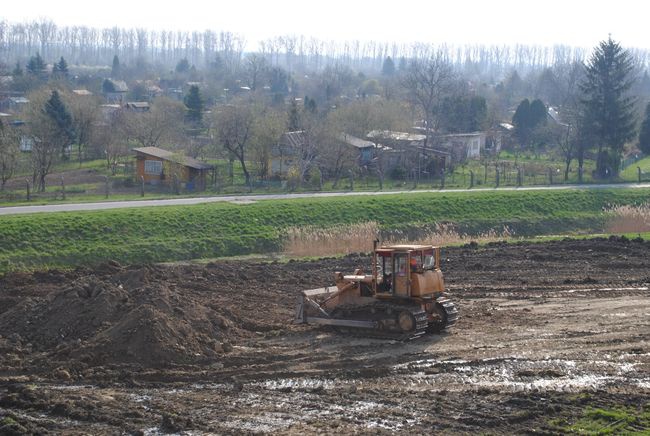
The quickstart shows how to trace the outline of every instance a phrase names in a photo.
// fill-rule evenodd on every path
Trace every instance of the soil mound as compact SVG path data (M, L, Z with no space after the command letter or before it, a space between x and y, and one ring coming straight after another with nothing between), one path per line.
M245 328L239 327L220 311L220 307L163 281L150 279L156 272L155 268L143 268L131 270L119 269L113 265L108 277L88 276L79 277L63 289L43 298L28 298L0 315L0 328L12 342L46 353L55 358L73 358L92 365L116 363L135 363L153 367L173 364L215 360L227 348L230 341L250 334Z

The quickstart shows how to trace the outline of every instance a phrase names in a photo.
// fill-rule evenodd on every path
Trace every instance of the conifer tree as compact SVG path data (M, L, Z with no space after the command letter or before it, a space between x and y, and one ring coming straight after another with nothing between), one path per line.
M184 103L187 108L187 114L186 116L187 120L193 123L199 124L202 122L203 110L203 100L200 94L199 87L196 85L192 85L189 89L188 94L185 96Z
M610 38L606 41L602 41L595 50L586 66L586 76L580 87L585 96L581 102L583 108L585 120L585 126L593 135L597 149L597 174L601 177L612 177L618 175L621 156L624 144L632 139L635 133L634 98L629 92L634 82L632 74L634 68L632 55Z

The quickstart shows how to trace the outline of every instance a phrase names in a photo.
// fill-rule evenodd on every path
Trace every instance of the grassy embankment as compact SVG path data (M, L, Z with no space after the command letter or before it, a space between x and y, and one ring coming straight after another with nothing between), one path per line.
M431 229L438 222L454 222L461 233L475 234L506 225L518 236L602 231L606 216L602 210L612 204L641 204L650 200L650 189L613 189L609 190L594 190L434 193L273 201L269 200L243 205L220 203L191 206L145 208L87 212L73 212L0 217L0 271L95 264L111 259L127 263L168 261L270 252L280 250L287 228L307 226L328 227L374 221L384 230L400 230L408 234Z
M621 406L610 409L594 408L589 407L584 410L583 416L574 422L564 419L557 419L551 420L550 424L554 427L561 433L570 434L593 435L604 435L625 434L646 435L650 434L650 403L636 407Z

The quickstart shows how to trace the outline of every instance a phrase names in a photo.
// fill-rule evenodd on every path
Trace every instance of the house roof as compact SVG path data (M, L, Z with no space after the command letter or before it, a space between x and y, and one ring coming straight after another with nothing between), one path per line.
M199 161L191 157L180 155L176 153L156 147L141 147L132 149L135 152L160 158L161 159L177 163L192 168L201 170L206 169L213 169L212 165Z
M85 89L76 89L72 91L74 94L82 96L89 96L93 95L93 93Z
M422 141L426 139L426 135L420 134L416 134L405 132L401 132L386 130L382 131L378 130L374 130L368 133L367 137L372 138L378 138L389 139L397 141L409 141L413 142L418 141Z
M282 136L280 142L285 145L296 148L303 146L305 144L306 140L304 131L295 131L291 132L285 132Z
M344 133L341 133L339 136L340 140L352 146L360 149L365 148L375 147L375 143Z
M148 102L128 102L127 101L126 106L130 108L143 109L149 109L150 106Z
M485 134L482 132L471 132L469 133L463 133L451 134L441 135L442 138L462 138L479 137Z
M112 83L114 91L112 91L118 93L127 92L129 90L127 85L126 82L121 80L107 79L108 80Z

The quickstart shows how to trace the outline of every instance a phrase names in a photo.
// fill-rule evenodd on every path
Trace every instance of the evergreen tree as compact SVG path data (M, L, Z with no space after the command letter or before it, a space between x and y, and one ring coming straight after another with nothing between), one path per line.
M177 64L175 69L176 73L182 74L185 73L189 72L190 68L190 65L187 59L188 58L182 58Z
M293 131L299 131L301 123L300 120L300 115L298 107L295 99L291 99L291 105L289 110L288 125L288 131L292 132Z
M382 74L386 76L390 76L394 75L395 71L395 65L391 57L389 55L384 61L382 67Z
M113 62L112 60L111 78L118 79L120 78L121 74L121 68L119 59L117 55L114 55Z
M203 100L200 94L199 87L195 85L191 85L189 89L188 93L185 97L184 102L187 109L187 114L186 116L187 120L193 123L200 124L202 120L203 112Z
M46 65L43 60L38 51L35 56L31 56L26 66L28 73L35 75L42 75L46 70Z
M315 100L311 99L307 96L305 96L304 103L304 109L309 112L313 114L315 114L317 110L317 104Z
M515 135L519 141L521 145L527 145L530 134L530 127L529 129L530 121L530 101L527 99L523 99L520 103L517 108L514 115L513 114L512 122L515 128Z
M289 91L289 77L287 73L280 67L276 67L271 70L270 77L270 82L271 92L274 94L279 94L283 96L287 95Z
M23 71L21 67L19 62L16 62L15 68L14 68L12 72L12 76L17 77L19 77L23 75Z
M629 91L634 83L632 72L634 68L632 55L609 37L608 41L602 41L595 50L586 67L586 76L580 87L585 97L581 102L586 122L584 127L593 133L598 151L596 173L601 177L609 177L618 175L620 160L624 144L633 138L635 133L634 100Z
M641 125L639 136L639 147L646 155L650 155L650 103L646 106L645 117Z
M115 86L112 80L108 79L104 79L104 80L102 84L102 91L104 94L111 93L115 92Z
M46 103L44 109L45 114L52 120L56 129L53 136L61 148L62 156L65 156L65 150L73 142L75 135L72 116L61 99L58 91L53 90L50 98Z
M546 124L547 118L547 108L545 104L539 99L534 99L530 104L528 120L529 120L529 126L531 130L541 125Z
M537 127L545 124L547 119L547 109L544 103L540 100L536 99L531 103L528 99L524 99L517 108L512 120L513 124L515 127L515 134L521 145L529 146L533 138L533 133Z
M59 62L55 64L56 67L59 73L60 74L66 76L68 75L68 65L64 58L61 55Z

